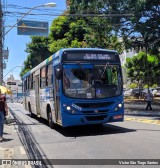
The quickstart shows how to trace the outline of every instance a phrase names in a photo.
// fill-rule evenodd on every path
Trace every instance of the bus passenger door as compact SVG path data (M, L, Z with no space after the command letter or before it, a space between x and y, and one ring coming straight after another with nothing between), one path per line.
M55 100L54 104L55 112L56 122L60 123L61 125L61 120L60 105L60 80L57 80L55 76L54 85L55 86L54 89L55 89L54 94L54 100ZM58 68L57 66L55 69Z
M39 75L36 75L35 78L35 83L38 85L35 85L35 94L36 102L36 106L37 116L40 115L40 101L39 88L40 84L39 86Z
M26 89L24 93L25 97L24 95L24 101L23 99L25 108L26 110L28 106L27 101L27 96Z
M26 110L27 108L27 94L26 91L27 93L26 86L27 86L26 79L25 79L23 83L23 103Z

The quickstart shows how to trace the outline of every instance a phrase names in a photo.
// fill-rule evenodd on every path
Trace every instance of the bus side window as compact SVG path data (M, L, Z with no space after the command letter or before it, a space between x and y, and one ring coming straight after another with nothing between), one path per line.
M46 67L42 67L44 68L41 68L40 73L40 87L43 88L46 86Z
M33 88L35 91L35 74L33 74L33 81L32 82Z
M46 86L52 86L53 79L52 78L52 73L53 75L52 70L52 64L48 64L50 65L47 65L46 70Z
M29 90L29 75L27 78L27 85L26 90Z
M31 82L30 80L31 84L31 89L33 89L33 73L31 76Z
M29 88L27 89L32 90L33 88L33 74L31 74L28 79L28 84Z

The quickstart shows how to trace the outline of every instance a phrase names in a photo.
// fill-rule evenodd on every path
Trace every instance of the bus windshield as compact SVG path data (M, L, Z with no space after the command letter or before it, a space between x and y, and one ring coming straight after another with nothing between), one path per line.
M78 63L80 64L67 64L63 66L63 91L65 95L65 96L73 98L79 98L79 99L83 98L90 99L107 98L117 96L121 94L122 90L122 78L120 70L120 67L116 65L109 65L87 64L82 64Z

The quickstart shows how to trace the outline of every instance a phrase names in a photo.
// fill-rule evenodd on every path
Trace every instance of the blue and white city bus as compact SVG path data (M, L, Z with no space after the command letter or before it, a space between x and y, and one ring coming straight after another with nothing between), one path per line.
M112 122L123 121L124 117L123 89L122 74L120 60L118 53L116 51L103 49L89 48L69 48L65 49L62 49L57 52L47 59L28 72L23 77L23 81L24 103L25 109L29 111L31 116L35 115L48 120L49 126L53 129L57 124L63 127L81 125L96 124L100 124Z

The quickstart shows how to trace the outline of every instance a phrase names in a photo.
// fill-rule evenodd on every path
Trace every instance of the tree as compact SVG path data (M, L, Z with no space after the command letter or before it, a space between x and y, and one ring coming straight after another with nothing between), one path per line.
M160 68L159 64L158 59L156 56L152 55L146 55L146 53L142 52L140 52L140 53L132 58L128 58L125 66L126 66L127 70L128 77L132 79L132 81L137 82L138 84L138 86L143 87L146 83L148 86L152 86L152 85L157 83L157 77L160 72L159 68Z
M101 26L103 30L103 26L107 29L110 25L112 34L115 34L115 36L120 36L122 37L125 44L125 48L131 47L130 43L127 39L133 36L136 36L144 38L143 39L145 48L151 53L157 54L159 52L160 44L160 5L159 0L117 0L100 0L96 1L92 0L89 1L85 0L68 0L69 7L71 15L72 14L82 14L80 15L86 16L86 14L90 14L94 17L87 17L86 20L88 19L87 23L94 26L97 25L100 25L98 29L99 31L99 36L101 36ZM94 19L96 15L99 22L99 24L97 24L98 22L94 22Z
M71 18L63 16L60 16L53 21L50 29L51 31L49 38L50 38L50 42L49 47L50 47L50 51L54 53L60 49L63 48L77 47L77 48L81 47L85 47L86 46L85 44L84 37L87 31L86 28L86 24L84 20L82 19L74 20Z
M141 38L143 41L143 43L141 43L141 46L145 47L146 50L151 54L157 55L159 53L160 43L160 5L159 0L137 0L133 1L130 1L128 4L128 8L132 10L133 11L133 15L130 19L129 17L127 18L123 21L122 22L120 30L122 35L124 36L128 36L128 35L136 37L141 37Z
M45 37L32 36L31 38L31 42L26 45L26 52L30 54L28 55L26 60L24 62L24 67L21 72L20 75L21 77L27 72L31 69L38 65L40 63L44 60L48 58L51 54L51 53L48 48L48 39L49 38Z
M97 47L111 49L117 50L120 53L122 53L124 46L122 42L118 37L115 30L114 29L116 28L115 23L113 26L113 19L111 22L111 17L105 17L110 13L111 9L107 14L106 10L110 8L107 5L106 0L97 1L91 0L92 1L82 0L68 0L67 3L69 7L69 13L73 19L82 19L85 21L86 25L86 29L87 31L84 37L85 42L88 47Z

